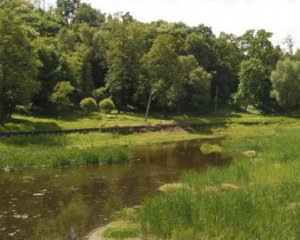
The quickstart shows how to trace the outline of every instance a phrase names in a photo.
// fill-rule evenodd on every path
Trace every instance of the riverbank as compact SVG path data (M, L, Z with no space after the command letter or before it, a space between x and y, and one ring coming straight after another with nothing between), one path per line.
M130 134L122 134L114 132L94 132L86 134L73 133L65 135L12 136L8 138L0 138L0 169L6 171L13 171L31 167L46 167L85 166L94 163L98 164L102 162L119 162L115 160L101 161L99 157L90 155L97 154L100 156L101 149L106 148L103 152L108 151L114 156L107 159L114 158L128 146L143 145L148 145L166 142L172 142L195 139L220 139L246 133L255 136L261 131L266 131L271 130L279 126L291 126L296 125L300 122L297 118L287 117L266 116L254 114L241 114L230 112L220 112L211 116L193 117L189 118L189 122L157 125L157 122L162 122L167 120L156 119L155 123L148 125L149 131L135 131L133 126L123 126L124 129L133 129ZM131 123L140 124L143 118L137 120L138 116L134 116ZM114 124L125 124L120 119L121 116L116 116ZM112 146L124 149L118 150L115 155L113 153L116 148L109 150ZM231 127L236 125L241 126L239 130L233 131ZM106 121L107 125L112 124L109 117ZM78 124L76 121L71 121L69 125ZM185 116L180 116L181 121ZM62 124L67 120L59 122ZM92 121L95 121L91 115Z
M221 132L228 138L220 143L220 147L224 153L231 153L234 157L234 161L227 167L223 169L213 167L200 174L192 171L184 173L180 180L181 185L186 187L177 187L156 195L144 201L143 206L134 218L130 217L129 221L142 224L137 234L149 235L154 239L298 239L300 235L298 230L300 215L299 191L300 183L300 125L297 123L293 125L283 126L278 125L266 126L245 126L233 124L224 129L215 129L214 134ZM113 230L118 232L117 228Z

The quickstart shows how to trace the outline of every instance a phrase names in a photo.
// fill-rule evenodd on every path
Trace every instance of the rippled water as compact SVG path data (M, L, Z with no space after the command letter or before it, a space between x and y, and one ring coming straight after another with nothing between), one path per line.
M191 169L200 170L209 165L217 165L222 166L228 164L230 159L217 154L205 155L200 152L201 141L186 141L170 144L164 144L132 148L134 155L135 163L126 164L64 169L34 169L8 174L0 174L0 239L81 239L90 231L103 225L109 221L114 213L124 206L132 206L139 205L145 197L156 194L158 187L168 182L176 181L180 175L182 171Z

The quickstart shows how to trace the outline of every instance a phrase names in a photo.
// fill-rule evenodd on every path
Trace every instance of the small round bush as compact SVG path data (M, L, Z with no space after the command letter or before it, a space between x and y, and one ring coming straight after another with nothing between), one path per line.
M92 98L85 98L80 102L80 106L85 112L90 113L97 111L97 105L96 101Z
M99 103L99 105L100 111L104 112L106 116L107 113L109 113L115 109L115 106L112 100L108 98L104 99Z

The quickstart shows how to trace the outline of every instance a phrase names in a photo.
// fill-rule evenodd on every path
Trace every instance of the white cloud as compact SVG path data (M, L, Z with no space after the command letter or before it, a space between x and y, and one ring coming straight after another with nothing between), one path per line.
M213 31L217 34L222 31L239 35L252 28L257 29L263 28L274 33L273 40L274 44L281 44L286 36L291 34L294 39L296 47L300 47L300 20L299 16L300 0L82 0L85 2L91 3L93 7L97 8L104 12L112 14L119 11L128 11L137 19L144 22L150 22L155 20L162 19L169 21L181 21L191 25L197 25L202 23L212 27Z

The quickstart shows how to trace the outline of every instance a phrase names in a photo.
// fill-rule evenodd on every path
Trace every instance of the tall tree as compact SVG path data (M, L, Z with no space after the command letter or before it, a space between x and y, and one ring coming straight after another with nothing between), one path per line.
M143 57L142 62L146 73L145 80L148 98L147 111L146 109L145 121L147 121L148 115L153 97L165 113L168 105L168 91L174 82L176 82L178 77L178 71L179 63L177 54L175 48L175 41L173 36L167 35L159 35L155 40L152 47L148 53Z
M300 106L300 61L293 61L288 58L287 59L279 61L277 65L276 70L272 72L271 77L272 85L273 89L271 95L276 98L277 102L283 107L287 109L299 110Z
M140 61L144 53L144 32L143 25L137 22L121 23L115 19L109 23L111 29L111 33L107 40L108 44L107 59L108 72L106 76L106 86L117 108L122 110L126 110L128 105L132 105L137 86L137 82L139 78L141 66Z
M67 24L71 23L75 15L76 10L77 10L80 5L81 1L79 0L57 0L57 8L60 14L64 17L66 24Z
M29 102L36 89L37 85L35 81L36 73L37 60L25 30L21 23L15 15L14 12L6 8L0 9L0 119L7 117L9 117L17 104L25 104Z
M35 42L37 53L38 58L41 64L38 67L37 80L40 86L33 98L33 104L37 107L42 111L48 111L52 104L51 105L50 97L56 84L61 81L70 81L71 77L69 67L65 59L59 51L57 47L57 43L50 38L40 38Z
M219 37L214 40L213 45L214 52L215 56L215 60L210 68L212 69L213 77L211 89L211 93L212 99L217 99L221 103L226 103L237 90L238 85L239 81L238 75L240 68L240 64L243 59L243 55L241 51L238 46L237 37L233 35L229 34L221 33Z
M100 12L99 10L92 8L92 6L90 4L82 3L78 8L76 11L73 21L73 23L85 23L93 27L99 27L101 23L105 22L105 15Z
M236 92L235 98L236 102L242 107L246 108L251 105L259 109L262 109L269 95L270 91L268 81L265 80L268 79L268 71L265 67L261 60L253 58L250 59L243 61L241 65L241 69L239 74L240 80L237 93Z
M167 91L168 103L169 105L178 111L193 111L195 112L205 108L210 99L211 75L205 71L202 67L200 67L196 59L191 55L187 56L181 56L178 58L179 62L178 71L178 78L173 83L168 92Z
M270 39L273 34L262 29L257 31L253 30L247 31L244 35L240 37L240 45L245 57L246 61L242 66L240 74L240 77L242 76L245 69L246 65L248 65L247 69L249 70L250 66L254 67L253 73L258 73L257 70L262 71L262 67L264 74L259 74L260 76L264 75L264 78L259 77L260 81L258 82L256 77L252 82L258 84L258 89L254 91L258 97L255 105L262 110L267 111L273 106L273 102L270 96L271 86L270 76L282 54L280 47L274 47ZM248 92L253 92L251 91L255 89L249 89ZM241 84L243 80L240 78ZM254 86L252 84L248 86ZM260 66L258 69L258 64ZM256 59L255 61L252 59Z

